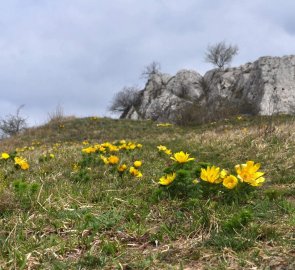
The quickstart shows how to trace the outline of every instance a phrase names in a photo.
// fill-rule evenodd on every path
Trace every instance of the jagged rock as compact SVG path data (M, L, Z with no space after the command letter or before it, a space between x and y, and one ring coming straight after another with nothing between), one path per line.
M189 70L181 70L174 77L166 74L158 74L151 76L145 87L142 91L138 106L132 108L124 114L124 118L137 119L149 119L165 121L177 121L181 112L187 107L198 106L197 109L203 113L207 114L208 118L214 118L215 115L222 115L222 111L227 110L228 112L267 115L278 113L295 114L295 55L280 57L262 57L252 63L248 63L237 68L215 69L209 71L202 77L199 73Z
M209 71L205 74L204 79L208 86L206 93L207 99L206 103L210 105L214 104L215 111L218 111L223 104L230 104L237 107L239 111L253 114L270 115L274 113L284 113L291 114L295 112L295 56L286 56L282 57L262 57L253 63L249 63L236 68L229 68L225 70L213 70Z
M203 90L200 84L202 79L201 75L195 71L189 70L181 70L172 79L168 81L167 88L168 91L181 98L192 100L196 100L200 98L203 94Z
M261 57L258 61L254 62L254 66L252 71L251 78L254 82L249 81L247 86L248 90L248 95L259 107L259 114L264 115L270 115L273 113L278 113L295 114L295 56L285 56L283 57ZM260 78L257 76L260 75Z
M202 89L199 84L199 80L203 77L195 71L181 71L172 77L166 74L158 74L154 75L148 80L140 100L140 105L137 110L140 119L149 119L163 121L169 120L173 121L177 120L179 111L187 105L192 103L192 100L197 99L202 95ZM131 115L135 113L133 111Z
M123 118L134 120L140 120L140 117L137 111L133 105L128 111L124 117Z
M249 94L247 86L248 82L252 80L252 75L253 63L248 63L237 68L228 68L224 70L218 69L211 70L206 73L203 78L203 84L205 95L205 103L208 109L208 113L217 113L222 110L231 110L237 113L243 113L256 114L258 110L255 103L248 94Z

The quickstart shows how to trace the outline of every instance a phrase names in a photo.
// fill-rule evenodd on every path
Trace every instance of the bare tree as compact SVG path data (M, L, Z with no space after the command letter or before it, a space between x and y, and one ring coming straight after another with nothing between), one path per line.
M139 90L138 88L133 86L134 87L124 87L120 92L116 93L114 97L111 105L108 109L112 112L117 112L121 113L129 109L133 106L136 106L138 102L139 96Z
M24 105L22 105L18 107L18 108L15 115L10 114L3 119L0 119L0 131L2 132L2 136L11 136L16 134L25 129L27 125L26 120L27 119L21 116L20 117L20 112Z
M228 45L223 41L224 42L220 42L213 45L209 45L205 54L205 61L209 63L211 63L221 69L226 65L230 64L234 56L237 55L238 51L238 46L234 45Z
M153 62L146 66L142 72L141 77L146 79L150 79L150 77L154 75L162 73L161 72L161 68L160 63L159 63L155 61L153 61Z

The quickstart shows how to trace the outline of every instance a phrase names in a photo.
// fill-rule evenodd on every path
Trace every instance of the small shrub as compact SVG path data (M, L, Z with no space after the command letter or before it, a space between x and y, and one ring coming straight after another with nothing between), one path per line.
M53 112L49 113L48 112L48 117L49 121L47 122L54 123L52 122L56 123L60 123L64 120L65 116L63 107L59 104L58 104Z
M21 109L25 106L23 105L21 105L17 110L15 115L10 114L4 119L0 119L0 131L2 132L2 136L7 137L12 136L17 134L25 129L27 125L26 118L22 117L20 114Z
M141 77L145 79L149 79L154 75L159 75L161 72L161 67L160 63L159 63L155 61L153 61L153 62L146 66L142 72Z
M124 87L120 92L116 93L114 97L111 105L109 108L110 111L116 113L123 113L129 110L132 106L136 107L139 101L140 95L139 89L136 87Z

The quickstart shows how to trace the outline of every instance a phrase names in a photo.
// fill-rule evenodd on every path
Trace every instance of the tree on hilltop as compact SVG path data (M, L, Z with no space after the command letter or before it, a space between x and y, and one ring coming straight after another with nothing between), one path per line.
M226 65L230 64L234 56L238 54L238 50L239 50L237 45L228 45L223 41L213 45L209 45L205 54L205 61L212 64L216 66L220 69L224 68Z
M150 79L151 77L151 76L160 74L161 72L161 66L159 62L153 61L153 62L146 66L144 68L141 74L141 77L145 79Z

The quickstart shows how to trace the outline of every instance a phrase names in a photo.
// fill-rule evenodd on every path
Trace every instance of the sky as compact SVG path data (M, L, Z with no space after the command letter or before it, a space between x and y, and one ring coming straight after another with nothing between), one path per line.
M232 67L257 60L261 56L279 56L295 54L295 0L289 0L150 0L0 0L0 119L14 113L20 105L25 104L21 112L31 126L44 124L57 107L63 108L64 114L80 117L91 116L116 116L109 113L108 109L115 94L125 86L137 86L143 89L145 82L140 76L145 66L155 61L160 63L162 72L172 75L182 69L191 69L203 74L213 67L204 61L204 55L208 46L222 41L239 47L239 53L232 62Z

